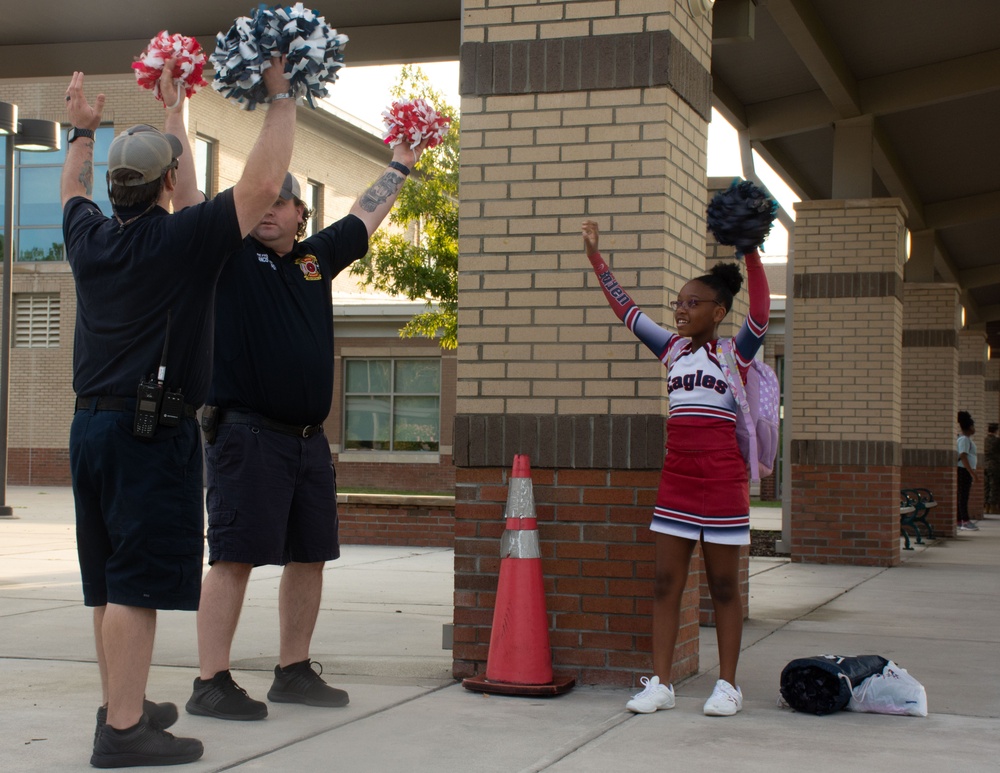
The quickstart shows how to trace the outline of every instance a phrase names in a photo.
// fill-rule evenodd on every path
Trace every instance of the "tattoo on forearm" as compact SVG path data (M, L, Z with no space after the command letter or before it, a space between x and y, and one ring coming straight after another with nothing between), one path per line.
M396 173L387 171L383 176L370 187L362 196L359 203L362 209L368 212L373 212L387 201L389 197L397 193L404 182L404 178Z
M93 190L93 164L91 160L87 160L83 162L78 179L81 185L83 186L88 197L92 196Z

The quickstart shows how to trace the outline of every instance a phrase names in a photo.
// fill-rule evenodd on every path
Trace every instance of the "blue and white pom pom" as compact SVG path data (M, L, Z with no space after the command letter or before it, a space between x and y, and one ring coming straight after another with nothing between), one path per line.
M778 205L767 192L749 181L736 178L727 190L716 193L708 205L707 212L708 226L720 244L734 246L738 257L757 249L765 240L776 216Z
M311 107L315 107L313 99L327 97L329 93L325 84L336 82L337 70L344 66L343 53L348 37L329 27L324 19L299 2L293 6L257 7L250 17L238 17L227 34L218 33L216 40L216 49L211 58L215 71L214 88L225 96L242 103L248 111L269 99L261 75L270 65L271 57L286 55L287 59L286 74L289 79L289 90L297 96L304 95Z

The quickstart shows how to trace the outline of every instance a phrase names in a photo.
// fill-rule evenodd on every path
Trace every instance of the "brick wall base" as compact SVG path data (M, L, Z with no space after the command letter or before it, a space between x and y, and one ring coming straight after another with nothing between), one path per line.
M38 485L42 486L57 485L70 485L71 479L68 448L8 448L8 484L13 485Z
M408 546L451 548L454 542L454 499L450 497L430 497L342 494L338 496L339 531L341 544L352 545Z
M912 488L916 487L929 489L938 505L930 511L927 517L928 522L932 525L936 536L947 537L955 536L957 532L956 510L957 506L957 492L956 467L905 466L901 470L901 488Z
M455 479L451 456L442 456L439 464L380 464L351 462L337 465L337 480L339 487L372 488L413 492L449 492L453 490ZM8 484L13 485L71 485L71 478L68 448L8 448Z
M900 486L900 468L895 466L827 465L794 464L792 477L791 557L793 562L882 566L894 566L900 563L899 492Z
M653 536L648 527L660 472L554 469L532 469L532 487L538 523L554 671L560 676L574 676L580 683L635 687L640 676L649 673L652 647L652 603L655 560ZM457 679L485 673L500 564L499 554L509 471L501 468L459 468L456 473L455 545L455 617L453 673ZM698 574L692 571L683 601L673 677L676 681L697 672L699 643Z
M441 455L439 464L376 463L353 461L341 462L337 454L333 454L339 488L358 488L394 491L440 493L453 491L455 482L455 473L451 455Z

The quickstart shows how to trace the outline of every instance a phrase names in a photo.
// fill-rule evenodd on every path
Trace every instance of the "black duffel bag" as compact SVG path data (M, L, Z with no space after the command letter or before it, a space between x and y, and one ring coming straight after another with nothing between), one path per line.
M881 674L888 662L884 657L873 655L849 656L820 655L814 657L800 658L789 662L781 672L780 693L789 706L797 711L822 715L846 709L852 694L852 688L860 684L865 679L876 674Z

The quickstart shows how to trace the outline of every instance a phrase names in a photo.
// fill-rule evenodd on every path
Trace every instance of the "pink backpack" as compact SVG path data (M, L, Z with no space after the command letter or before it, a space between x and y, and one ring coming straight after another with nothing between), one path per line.
M773 472L779 441L779 412L780 386L774 370L759 360L752 360L748 369L746 384L741 380L735 354L733 338L725 338L717 341L717 355L727 382L733 391L742 419L737 418L736 431L738 446L749 467L751 481L755 484ZM668 365L685 344L687 339L677 339L668 356Z

